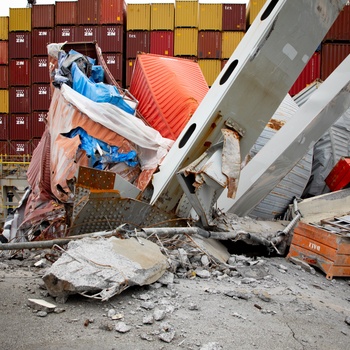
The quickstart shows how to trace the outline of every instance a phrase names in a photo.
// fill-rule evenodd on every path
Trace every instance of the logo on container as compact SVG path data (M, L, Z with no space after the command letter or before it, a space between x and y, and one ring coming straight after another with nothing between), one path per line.
M16 43L24 43L25 41L24 35L23 34L19 34L17 35L16 36Z
M16 120L16 125L24 125L25 123L24 117L17 117Z
M107 36L116 36L116 28L107 28Z
M116 63L115 56L107 56L107 64L115 64Z
M93 29L91 28L84 28L84 36L87 37L92 37L93 35Z
M47 66L47 60L45 59L39 59L38 62L38 67L41 67L46 68Z
M16 98L20 98L25 97L25 95L24 90L16 90Z
M62 29L62 36L65 37L69 37L71 36L71 32L70 28L66 28L68 29Z
M16 146L16 152L23 152L25 151L25 147L24 143L17 143Z
M47 36L48 34L48 32L46 31L39 31L38 35L41 36Z
M130 38L135 38L136 40L136 34L133 34L129 33L128 36Z
M23 61L16 61L16 65L19 66L24 66L25 62Z
M39 113L38 116L38 122L44 122L46 115L46 113Z
M47 93L47 88L45 87L39 87L38 90L38 95L46 95Z

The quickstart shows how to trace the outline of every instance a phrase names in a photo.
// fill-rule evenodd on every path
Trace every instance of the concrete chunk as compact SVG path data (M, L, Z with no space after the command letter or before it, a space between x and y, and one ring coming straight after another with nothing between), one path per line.
M33 309L36 310L41 311L52 312L55 310L56 306L56 305L53 304L46 301L42 299L28 299L27 305Z

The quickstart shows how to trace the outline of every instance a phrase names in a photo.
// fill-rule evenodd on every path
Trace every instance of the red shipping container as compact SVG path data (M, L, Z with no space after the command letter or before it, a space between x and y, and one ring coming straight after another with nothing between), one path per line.
M29 87L10 87L9 91L10 107L10 113L30 113L31 111L31 88Z
M47 116L48 112L43 111L41 112L40 112L37 111L32 113L32 122L31 120L32 128L32 137L36 138L37 137L41 137L45 129Z
M34 6L33 6L31 11L32 15L32 28L53 28L55 24L55 18L54 20L55 12L55 5L36 5Z
M76 33L76 27L74 26L56 26L55 31L55 40L57 43L61 43L66 41L70 42L74 42L77 40L75 39Z
M336 191L345 188L350 182L350 158L344 157L342 157L330 172L328 176L326 177L325 182L331 191Z
M222 31L246 31L246 4L228 4L224 3L222 6Z
M0 141L0 153L1 155L5 155L9 154L9 142L7 141Z
M124 24L125 8L126 4L124 0L100 0L100 18L99 23L102 24Z
M0 140L8 140L9 138L9 127L8 118L9 118L8 114L0 114ZM1 150L0 152L1 154Z
M169 56L173 56L174 54L174 32L172 31L151 31L150 36L150 53L155 54Z
M31 148L30 143L28 140L20 141L22 140L15 141L17 140L13 141L10 141L9 144L9 154L12 155L19 155L17 156L27 155L31 154Z
M80 25L85 25L98 24L99 22L99 13L100 7L99 0L79 0L77 3L77 24Z
M32 56L48 55L47 54L47 46L50 42L51 43L55 42L54 35L55 34L54 29L48 28L50 29L46 29L42 28L43 29L33 29L32 32Z
M149 53L149 49L150 45L149 42L150 32L148 31L127 31L126 38L126 57L129 58L136 58L138 52Z
M30 86L31 82L31 66L30 68L31 63L29 59L11 59L10 62L9 68L10 72L9 77L9 85L12 86Z
M324 41L331 40L339 40L350 41L350 3L347 3L342 10L329 30L324 39Z
M99 36L98 43L103 53L106 52L110 52L119 53L123 52L123 26L119 25L106 25L108 26L103 26L99 27Z
M9 133L9 139L12 140L28 140L32 137L31 126L30 114L11 114L9 117L9 126L10 124Z
M104 61L105 61L108 68L113 76L116 80L121 82L123 78L123 55L120 53L106 53L104 54L103 55Z
M0 64L4 64L7 65L8 63L8 41L0 41Z
M37 56L32 58L32 83L50 83L49 67L49 63L48 56Z
M0 65L0 89L8 89L9 85L8 78L8 66L6 65Z
M76 25L77 21L77 1L70 1L66 2L56 1L55 6L55 24L58 25Z
M198 36L198 58L209 58L220 59L221 57L221 51L222 43L221 32L217 31L199 31Z
M51 94L50 93L50 84L33 84L32 87L32 110L35 111L46 111L49 109L50 105Z
M308 85L310 84L317 79L319 79L321 74L321 56L319 52L315 52L308 62L303 70L291 88L289 92L290 95L293 96L298 93Z
M138 109L147 122L164 137L175 140L179 135L207 93L209 89L200 67L196 62L186 59L149 54L139 54L136 59L135 66L130 85L130 92L139 102Z
M128 88L130 87L130 84L134 68L136 59L127 59L126 61L125 74L126 78L125 79L125 87Z
M31 56L31 32L10 32L9 35L9 58L30 58Z
M350 43L324 43L321 47L321 79L324 81L350 53Z
M97 26L77 26L76 29L75 41L80 42L90 42L97 41L98 43L99 35L99 27Z

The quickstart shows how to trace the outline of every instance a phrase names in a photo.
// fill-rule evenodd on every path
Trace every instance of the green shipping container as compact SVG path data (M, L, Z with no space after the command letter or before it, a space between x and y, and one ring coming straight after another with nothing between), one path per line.
M8 40L9 22L9 17L2 16L4 17L0 17L0 40Z
M7 90L0 90L0 113L9 113L9 91Z
M266 1L267 0L250 0L247 6L247 26L250 26L253 22L257 16L264 5Z
M209 87L214 83L219 74L221 70L221 60L213 59L201 59L197 61L199 62L198 63Z
M195 1L188 1L176 0L175 3L175 27L191 27L198 28L198 1L194 0Z
M9 30L10 32L15 31L31 31L31 8L10 8L9 15L10 13L9 22Z
M244 32L238 31L223 31L222 34L222 47L221 58L224 59L229 59L236 48L242 39L244 35Z
M197 56L198 50L198 28L175 28L174 35L174 56Z
M199 6L199 30L217 30L221 31L222 29L222 4L210 4L200 3Z
M151 30L174 30L175 14L175 8L173 3L153 3L155 4L151 4Z
M127 4L127 9L126 7L127 15L127 31L140 30L145 30L149 31L151 28L151 5L149 4Z

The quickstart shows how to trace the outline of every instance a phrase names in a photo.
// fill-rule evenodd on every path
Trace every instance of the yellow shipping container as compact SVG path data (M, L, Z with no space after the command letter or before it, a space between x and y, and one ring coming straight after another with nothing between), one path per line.
M196 0L190 1L186 0L184 1L180 0L176 0L175 3L175 27L191 27L198 28L198 1Z
M221 58L224 59L229 59L236 48L242 39L244 35L244 32L238 31L223 31L222 34L222 47Z
M199 6L199 30L222 30L222 4L220 3L216 4L212 4L200 3Z
M247 6L247 25L250 26L253 22L264 5L266 1L267 0L250 0Z
M151 5L151 30L174 30L175 14L175 10L174 3L154 3L152 4Z
M174 35L174 56L197 56L198 50L198 28L175 28Z
M127 22L126 27L127 25L127 31L132 30L145 30L149 31L151 27L151 4L141 3L143 4L127 4Z
M9 91L7 90L0 90L0 113L9 113Z
M10 32L15 31L31 31L31 8L10 8L9 15L10 13L9 22L9 30Z
M9 17L2 16L1 18L0 16L0 40L8 40L9 22Z
M212 85L218 76L221 70L221 60L211 59L201 59L197 61L199 62L198 63L209 87L212 86Z

